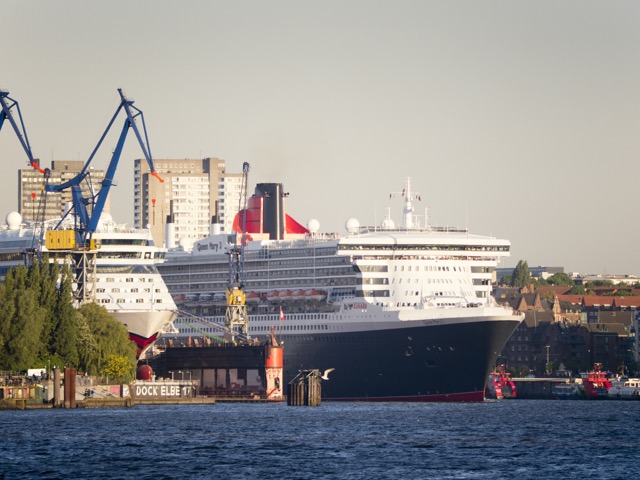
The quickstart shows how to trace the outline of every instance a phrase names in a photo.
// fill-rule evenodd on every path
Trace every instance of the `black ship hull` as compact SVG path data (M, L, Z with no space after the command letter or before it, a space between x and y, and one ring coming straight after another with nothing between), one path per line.
M284 381L292 380L301 369L335 369L328 374L329 380L322 383L322 397L327 400L410 401L480 401L484 399L485 384L501 350L521 320L518 316L499 320L491 319L444 325L418 325L389 330L376 330L361 332L347 332L307 335L284 335Z

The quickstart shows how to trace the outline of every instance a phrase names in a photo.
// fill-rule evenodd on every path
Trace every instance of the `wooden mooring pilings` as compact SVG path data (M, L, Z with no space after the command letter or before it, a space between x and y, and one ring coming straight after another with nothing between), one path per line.
M321 376L320 371L316 369L310 370L302 370L289 382L288 387L287 406L320 406L321 402Z

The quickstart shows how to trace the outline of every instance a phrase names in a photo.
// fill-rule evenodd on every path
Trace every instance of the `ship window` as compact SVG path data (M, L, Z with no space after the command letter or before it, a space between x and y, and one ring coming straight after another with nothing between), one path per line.
M156 303L162 303L162 299L156 299Z

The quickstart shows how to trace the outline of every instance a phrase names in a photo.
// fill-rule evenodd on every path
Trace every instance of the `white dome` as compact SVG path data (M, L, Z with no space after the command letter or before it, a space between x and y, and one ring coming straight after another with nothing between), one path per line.
M385 218L381 223L381 227L384 229L395 229L395 223L392 219L388 218Z
M345 226L346 230L350 233L356 233L360 226L360 225L358 220L354 218L349 218L345 224Z
M316 233L319 231L320 225L319 221L316 219L310 219L307 224L307 226L308 230L312 233Z
M19 212L14 211L9 213L6 216L5 221L8 226L10 230L15 230L19 228L22 222L22 217Z
M194 240L184 237L179 239L179 246L183 248L186 252L186 250L190 250L193 248Z

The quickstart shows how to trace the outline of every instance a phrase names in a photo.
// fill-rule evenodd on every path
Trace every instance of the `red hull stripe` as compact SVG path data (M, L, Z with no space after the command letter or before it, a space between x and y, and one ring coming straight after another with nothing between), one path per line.
M140 336L130 333L129 336L130 340L134 342L137 346L139 349L143 349L155 341L157 337L157 333L148 338L144 338Z

